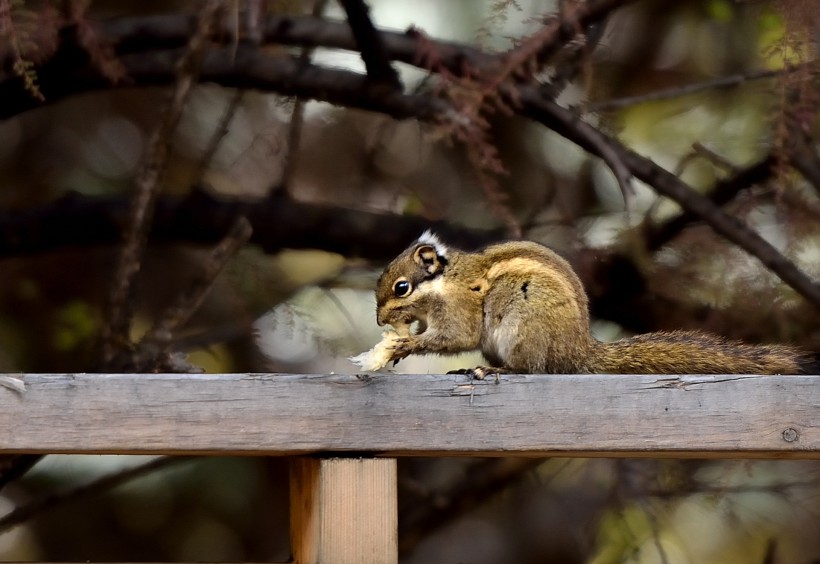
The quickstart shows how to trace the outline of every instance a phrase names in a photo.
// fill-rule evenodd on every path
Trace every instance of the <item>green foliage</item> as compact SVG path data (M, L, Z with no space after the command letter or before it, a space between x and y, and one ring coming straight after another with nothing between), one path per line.
M87 346L92 339L99 333L99 318L97 313L88 302L80 300L72 300L65 304L54 312L54 331L52 337L53 347L60 352L67 352L82 346Z
M707 3L708 15L714 20L720 22L730 22L734 16L734 7L733 3L726 0L712 0Z

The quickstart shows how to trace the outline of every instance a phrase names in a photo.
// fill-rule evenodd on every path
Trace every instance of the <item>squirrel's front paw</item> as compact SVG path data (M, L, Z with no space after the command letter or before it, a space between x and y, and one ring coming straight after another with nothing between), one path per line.
M394 331L386 331L383 335L381 340L370 350L366 352L349 359L366 371L374 371L382 368L392 361L394 363L410 354L408 338L400 336Z
M414 348L414 343L412 337L397 337L393 339L388 347L391 356L390 359L395 363L411 354Z

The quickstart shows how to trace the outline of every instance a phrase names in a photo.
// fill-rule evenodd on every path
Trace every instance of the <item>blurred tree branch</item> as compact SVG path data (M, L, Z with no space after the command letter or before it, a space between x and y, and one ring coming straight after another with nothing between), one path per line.
M220 241L237 217L245 216L254 228L250 241L270 254L285 249L319 249L381 262L392 258L425 229L432 229L454 244L467 248L475 248L503 238L501 231L471 230L442 221L434 222L415 216L399 216L313 203L297 202L279 190L272 199L229 199L212 195L200 189L185 197L159 195L150 235L153 244L186 243L200 245L213 245ZM75 247L111 246L119 242L130 202L126 196L91 197L72 193L57 201L24 211L0 213L0 257L27 256ZM696 308L652 292L637 265L629 258L614 250L579 249L566 257L573 263L590 295L592 313L598 317L616 322L631 331L642 332L689 323L696 326L709 312L707 308Z
M151 232L153 243L189 243L204 245L216 244L228 231L237 217L246 217L253 227L252 242L271 254L286 248L313 248L380 261L391 258L424 230L430 227L461 246L476 247L501 238L500 232L476 231L456 227L443 222L432 222L419 217L381 214L360 210L342 209L335 206L299 202L279 193L271 199L230 199L214 196L203 190L196 190L186 197L158 196ZM125 196L85 196L74 192L52 203L18 212L0 212L0 257L25 256L67 248L118 244L128 211L129 199ZM375 231L380 237L367 240Z
M213 48L206 52L199 79L235 88L251 88L324 101L386 114L397 119L410 118L441 123L459 119L458 113L443 97L427 92L408 94L373 83L366 75L313 65L297 57L269 54L252 45L239 45L237 49ZM507 81L499 86L511 110L542 123L605 160L624 176L623 168L682 205L690 215L681 221L688 223L696 217L710 224L715 230L756 257L811 302L820 308L820 287L799 271L795 265L750 229L659 166L622 146L617 140L584 122L577 114L551 101L537 85ZM113 85L83 57L77 45L65 44L50 61L38 68L41 88L48 102L93 89L170 84L174 77L174 64L180 54L178 46L186 44L191 19L184 16L163 16L115 21L100 25L99 35L114 45L129 76L129 83ZM446 71L455 76L485 77L487 81L504 74L513 51L497 56L466 46L424 38L423 50L417 32L403 33L379 31L382 45L389 59L427 68L424 53L435 53L434 72ZM268 16L263 25L263 41L308 47L323 46L357 51L357 41L347 25L318 18ZM611 1L590 2L545 28L554 30L538 43L538 62L545 62L551 52L625 2ZM6 102L0 112L5 117L39 106L20 86L18 78L9 75L0 80L0 94ZM316 241L317 237L307 234L301 245ZM220 38L230 37L230 30L223 29ZM258 230L256 235L270 243L270 239ZM650 241L655 248L660 241Z
M514 95L520 100L527 115L574 142L591 153L599 156L598 149L602 144L610 148L631 173L661 194L675 201L685 210L699 217L717 232L755 257L782 280L820 310L820 286L799 269L796 265L760 236L736 218L724 212L707 198L649 159L643 157L623 146L616 140L586 123L575 113L542 96L530 87L521 87Z
M165 170L173 133L181 117L184 106L196 81L203 54L215 19L221 5L221 0L209 0L198 14L194 33L184 51L174 65L175 73L174 85L158 122L152 131L148 148L135 182L135 191L125 231L125 236L108 296L106 321L101 340L101 359L103 364L109 364L117 354L127 347L129 333L132 320L133 281L140 270L157 196L161 190L161 183Z
M77 501L109 491L129 481L146 475L155 471L197 459L186 456L162 456L154 459L144 464L105 476L83 485L67 490L48 495L30 502L11 511L0 517L0 534L42 513L60 505Z
M370 19L369 8L363 0L339 0L346 13L349 25L365 65L368 77L375 82L382 83L386 89L402 89L398 74L392 66L381 36Z
M763 159L739 171L729 178L719 182L709 191L707 198L715 205L722 206L730 202L739 193L754 185L763 183L772 177L778 159L773 153ZM647 226L646 231L647 248L651 251L656 251L674 239L688 226L700 220L699 215L689 210L685 210L678 215L660 224Z
M805 70L813 73L813 62L799 65L791 65L781 69L772 69L760 70L737 74L669 88L639 95L610 100L603 100L583 105L583 110L587 112L608 112L639 104L685 96L707 91L730 88L752 81L781 77Z

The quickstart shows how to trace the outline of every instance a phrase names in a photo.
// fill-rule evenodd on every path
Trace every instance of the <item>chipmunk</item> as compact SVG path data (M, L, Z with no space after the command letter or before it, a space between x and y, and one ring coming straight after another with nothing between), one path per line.
M449 354L479 349L492 366L460 371L478 378L503 373L590 373L699 374L741 373L756 374L796 374L818 369L818 358L786 345L752 345L694 331L679 331L644 334L609 343L599 342L591 335L587 293L569 263L549 249L535 242L514 241L491 245L472 253L450 248L428 231L384 268L376 289L378 325L390 324L394 327L373 350L351 360L371 370L414 354L432 353ZM415 333L410 330L413 323L419 324Z

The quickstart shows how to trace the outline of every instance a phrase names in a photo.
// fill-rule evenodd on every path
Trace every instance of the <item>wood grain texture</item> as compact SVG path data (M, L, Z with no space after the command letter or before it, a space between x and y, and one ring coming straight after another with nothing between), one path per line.
M470 382L462 375L295 375L273 374L187 375L24 375L25 391L0 386L0 452L268 454L273 455L364 452L387 456L406 455L666 456L820 458L820 376L503 375L500 385L490 381Z
M397 470L396 459L388 458L376 459L342 458L315 459L300 457L291 461L291 543L295 564L385 564L398 561L398 547Z

